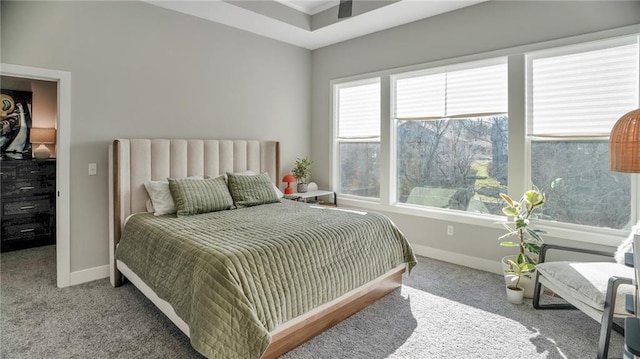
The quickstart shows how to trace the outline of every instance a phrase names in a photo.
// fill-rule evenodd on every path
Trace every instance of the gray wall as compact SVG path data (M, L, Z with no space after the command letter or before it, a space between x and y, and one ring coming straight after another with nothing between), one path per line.
M330 80L366 73L530 44L640 23L640 2L593 1L577 2L536 1L532 2L510 1L491 1L322 48L313 51L312 98L312 141L311 154L314 161L313 179L321 186L329 185L330 153ZM498 225L494 228L457 223L453 237L446 237L447 222L409 215L387 213L413 243L429 247L494 261L514 251L499 247L497 237L504 233ZM547 238L548 242L567 243L558 239Z
M327 47L313 52L228 27L139 2L15 2L1 1L1 62L68 71L72 73L71 147L71 271L108 264L107 146L112 139L118 137L267 138L281 141L283 171L290 167L296 157L310 154L316 163L312 178L322 186L329 183L329 80L341 77L565 37L638 23L640 2L489 2ZM457 223L454 238L424 233L445 233L446 222L405 215L390 214L413 243L493 260L502 256L495 239L500 230ZM91 162L98 163L98 176L88 177L87 166Z
M71 130L71 148L71 270L75 271L108 264L108 144L116 137L256 138L281 140L283 172L291 166L296 157L308 155L310 150L310 89L311 55L310 51L225 26L139 2L1 2L1 62L70 71L72 80ZM98 176L87 176L87 163L98 163Z

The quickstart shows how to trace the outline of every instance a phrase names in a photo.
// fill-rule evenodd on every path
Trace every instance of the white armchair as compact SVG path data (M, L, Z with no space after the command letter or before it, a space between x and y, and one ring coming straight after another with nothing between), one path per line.
M613 253L586 249L547 244L543 244L540 253L533 298L533 306L537 309L578 309L597 321L601 324L597 359L607 359L611 328L624 335L624 328L613 321L614 317L625 318L631 316L625 309L625 295L635 293L635 286L631 285L634 274L633 268L614 262L588 262L546 261L546 255L548 250L556 250L604 256L613 259ZM564 299L569 304L541 304L540 299L543 285Z

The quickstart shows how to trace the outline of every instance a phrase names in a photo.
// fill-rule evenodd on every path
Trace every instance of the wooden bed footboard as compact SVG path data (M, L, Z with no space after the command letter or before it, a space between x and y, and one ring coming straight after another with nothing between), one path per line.
M406 266L402 265L347 294L298 318L286 323L272 332L272 340L261 359L269 359L276 358L291 350L333 326L383 297L402 285L402 277Z

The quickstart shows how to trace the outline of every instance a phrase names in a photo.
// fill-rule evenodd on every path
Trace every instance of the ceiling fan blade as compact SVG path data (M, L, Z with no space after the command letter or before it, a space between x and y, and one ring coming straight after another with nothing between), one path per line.
M347 18L352 16L352 1L354 0L340 0L340 2L338 12L338 17L339 19L343 18Z

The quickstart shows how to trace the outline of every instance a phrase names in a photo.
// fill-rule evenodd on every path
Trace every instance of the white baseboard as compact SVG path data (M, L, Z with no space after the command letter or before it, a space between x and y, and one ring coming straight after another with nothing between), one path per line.
M503 274L502 268L499 261L493 261L481 258L461 254L412 243L411 245L415 254L426 257L447 262L485 271L498 274ZM100 279L109 277L110 273L110 268L108 264L103 266L95 267L70 273L70 285L74 285Z
M100 279L109 277L110 265L105 265L78 271L70 272L70 285L74 285L82 283Z
M451 263L460 265L489 272L499 274L503 274L503 270L499 261L493 261L485 259L466 255L448 251L438 249L412 243L411 245L415 254L426 257Z

